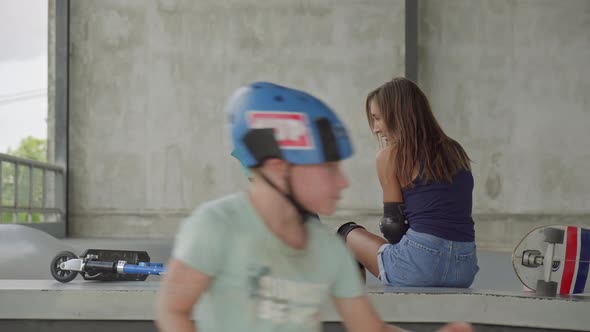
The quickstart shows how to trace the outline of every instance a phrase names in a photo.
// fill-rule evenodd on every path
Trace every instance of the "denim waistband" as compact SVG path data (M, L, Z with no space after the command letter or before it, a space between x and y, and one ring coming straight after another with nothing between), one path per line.
M453 241L445 239L429 234L415 231L410 228L406 233L407 239L426 245L439 248L460 248L465 246L467 247L471 247L476 243L472 242L461 242Z

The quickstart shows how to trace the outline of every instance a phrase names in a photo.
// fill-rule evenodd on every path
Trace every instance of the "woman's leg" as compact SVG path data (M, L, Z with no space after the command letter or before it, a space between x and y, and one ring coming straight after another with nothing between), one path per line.
M357 260L373 275L378 278L379 276L379 269L377 255L379 248L384 244L388 243L385 239L381 237L369 232L363 228L356 228L347 233L345 240L346 244L350 249Z
M358 264L359 266L360 275L362 283L365 284L366 284L366 270L364 266L359 262Z

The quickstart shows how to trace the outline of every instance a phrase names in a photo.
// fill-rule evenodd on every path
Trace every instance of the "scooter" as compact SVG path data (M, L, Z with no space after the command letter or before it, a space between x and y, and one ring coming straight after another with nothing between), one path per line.
M55 280L63 283L67 283L75 279L79 273L84 280L107 281L145 281L149 275L162 275L165 271L163 263L150 263L150 258L146 251L113 250L99 249L87 249L83 255L79 256L69 251L64 251L57 254L52 260L50 266L51 274Z

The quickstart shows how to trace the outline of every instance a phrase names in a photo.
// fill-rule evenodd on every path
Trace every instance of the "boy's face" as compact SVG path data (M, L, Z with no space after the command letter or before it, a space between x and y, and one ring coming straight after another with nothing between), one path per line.
M330 162L316 165L297 165L292 167L291 172L291 185L297 199L306 209L319 214L330 215L334 212L338 201L341 197L341 191L349 185L347 178L342 171L339 162Z

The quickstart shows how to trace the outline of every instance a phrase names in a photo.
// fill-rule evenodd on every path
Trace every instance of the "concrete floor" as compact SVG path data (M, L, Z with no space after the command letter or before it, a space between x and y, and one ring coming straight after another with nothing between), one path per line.
M172 240L154 239L97 239L71 238L59 240L43 232L21 225L0 225L0 279L28 279L35 280L52 279L49 269L49 265L53 257L60 251L69 250L80 256L86 249L111 249L148 251L152 262L166 262L170 256L173 244ZM485 250L479 250L478 255L479 259L480 271L471 288L476 289L486 289L500 291L515 291L520 292L523 288L513 271L511 263L511 252L497 252ZM368 285L375 285L380 282L369 273L367 280ZM158 280L159 276L150 276L149 280Z
M513 271L511 261L511 253L480 250L478 255L480 270L471 288L480 289L485 289L505 291L522 291L523 287ZM173 243L169 240L140 240L136 239L128 240L102 239L67 239L61 241L75 249L74 253L80 254L87 249L93 248L131 250L143 250L147 251L153 262L164 262L169 258ZM368 272L367 285L374 285L380 282ZM159 277L150 276L150 279Z
M50 261L59 251L68 250L80 255L88 249L147 250L152 262L166 263L171 253L173 242L169 240L137 239L95 239L73 238L58 240L40 231L20 225L0 225L0 283L2 287L4 302L0 301L0 312L8 313L12 307L12 314L0 319L0 330L32 330L39 326L48 331L64 331L85 329L93 325L97 319L104 325L116 315L129 315L133 308L153 302L160 276L149 276L147 282L127 284L87 283L80 278L66 285L53 281L49 269ZM384 318L389 317L393 323L407 321L407 328L417 331L432 330L434 321L411 318L413 311L405 312L410 307L420 307L430 312L429 317L435 314L440 316L438 322L453 318L478 322L478 331L531 331L529 323L537 324L533 330L549 331L543 328L565 327L563 319L568 314L567 322L572 322L574 330L585 330L584 326L590 326L589 318L579 313L587 311L590 300L585 297L578 299L555 299L556 301L533 297L533 293L523 291L523 287L514 274L511 264L511 253L480 250L478 254L479 258L480 272L471 288L466 290L440 289L390 289L379 284L378 280L370 275L367 279L367 291L372 300L377 302ZM99 307L88 309L87 314L112 310L103 317L87 317L75 323L68 322L68 313L75 312L82 314L80 298L85 298L94 292L92 304ZM140 321L118 318L117 328L131 331L154 330L150 316ZM341 331L341 325L327 320L324 325L324 331ZM62 305L69 305L74 307L62 308L56 307L54 314L47 316L47 311L57 298ZM125 310L111 309L113 292L124 306ZM34 318L25 315L34 313L31 309L32 303L40 308ZM108 299L107 304L95 303L100 298ZM138 310L143 316L152 307ZM456 303L452 308L445 305L450 302ZM23 284L10 286L12 281ZM506 321L508 315L512 317L511 323ZM462 313L469 316L453 317ZM123 287L123 289L109 289L113 287ZM487 328L486 324L494 325Z

